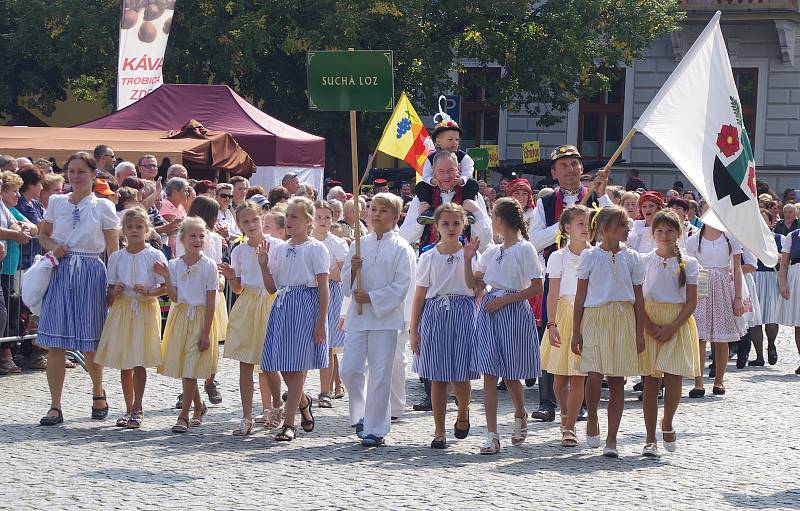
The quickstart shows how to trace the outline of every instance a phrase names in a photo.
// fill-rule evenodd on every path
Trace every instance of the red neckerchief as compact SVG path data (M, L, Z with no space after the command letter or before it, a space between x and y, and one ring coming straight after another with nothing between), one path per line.
M557 223L559 220L564 208L564 197L559 185L555 190L556 195L555 212L554 217ZM578 204L582 200L587 190L585 186L581 185L579 188L577 198L578 196Z
M442 204L441 195L442 191L438 187L434 187L432 191L432 203L431 205L434 210ZM457 186L454 188L455 194L451 201L456 203L462 206L463 200L463 186ZM428 244L437 242L437 232L435 223L430 225Z

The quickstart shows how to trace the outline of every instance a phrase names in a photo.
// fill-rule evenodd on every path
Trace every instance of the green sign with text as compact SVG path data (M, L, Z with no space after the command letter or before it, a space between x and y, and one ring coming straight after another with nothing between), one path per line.
M310 110L327 111L377 111L392 112L394 105L393 68L393 54L391 50L358 50L356 51L313 51L307 53L307 69L309 106Z
M486 171L489 167L489 159L490 157L488 148L468 148L467 153L474 161L474 170L479 171Z

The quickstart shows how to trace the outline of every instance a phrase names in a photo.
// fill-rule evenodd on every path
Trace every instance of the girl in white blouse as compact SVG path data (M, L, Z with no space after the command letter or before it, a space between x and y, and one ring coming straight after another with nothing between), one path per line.
M280 372L287 386L286 413L284 423L280 431L275 437L275 441L290 441L295 439L295 410L299 408L302 417L301 428L309 434L315 427L311 397L302 392L307 371L327 367L328 363L327 331L328 277L330 266L328 251L322 243L309 237L315 209L313 203L305 197L294 197L287 203L285 228L291 240L273 247L263 242L257 253L267 292L278 293L267 324L261 363L262 370Z
M239 428L233 431L234 436L248 436L253 428L252 406L254 389L253 382L254 368L261 360L267 323L275 297L268 292L258 263L256 250L266 240L262 230L263 209L251 201L236 209L236 220L247 241L233 248L230 265L221 263L220 268L232 291L238 295L230 314L223 357L239 361L239 386L243 412L243 417ZM267 372L259 381L265 383L271 398L261 415L261 421L270 429L277 427L282 419L283 405L280 395L280 375L276 372ZM268 243L275 245L283 241L270 239Z
M464 276L464 252L459 238L463 233L466 222L466 213L460 205L451 202L438 207L433 216L440 240L435 247L422 254L418 263L416 288L413 300L410 327L411 350L414 354L413 369L420 377L431 380L431 397L435 428L434 437L430 448L442 449L447 446L445 424L449 382L453 384L459 409L454 431L456 438L465 439L470 430L469 411L471 388L470 380L479 378L479 374L470 370L472 347L472 320L476 312L475 293L466 283Z
M637 252L621 243L628 238L628 217L624 209L618 206L610 206L600 210L593 219L594 231L598 236L598 245L583 252L579 259L573 324L572 351L581 355L580 372L587 373L586 400L588 415L586 443L591 447L601 446L599 424L597 414L603 377L607 377L610 397L607 410L608 430L603 456L618 458L617 435L624 407L624 377L639 374L638 353L644 350L642 285L644 274Z
M218 272L216 264L202 253L207 232L205 222L197 217L187 217L181 225L179 238L187 251L184 255L169 262L168 266L158 263L154 267L157 274L164 278L171 304L162 340L162 358L158 373L182 379L182 404L181 411L172 431L176 433L185 433L190 426L195 427L200 426L207 409L201 398L197 384L197 379L208 377L216 371L218 345L213 338L216 297L218 290ZM189 411L194 404L194 416L189 421Z
M161 360L161 314L158 297L165 294L164 280L153 271L156 263L167 264L167 260L161 251L150 246L146 241L152 228L148 212L139 206L126 210L122 218L122 231L127 241L126 248L113 253L108 262L108 301L110 309L95 359L99 365L121 369L121 384L126 405L126 414L115 422L118 427L139 428L144 420L142 403L147 377L146 367L158 367Z
M577 286L577 267L579 258L583 251L589 248L590 220L590 209L582 205L574 205L565 209L560 218L561 248L550 255L547 265L547 273L549 280L549 289L547 310L555 312L547 325L545 336L541 346L542 356L542 368L554 376L554 389L561 411L561 445L565 447L577 447L577 439L575 433L575 423L584 397L585 373L579 372L580 356L572 352L570 345L573 329L574 302Z
M692 378L700 374L697 329L693 315L697 301L697 283L699 272L699 264L695 258L686 256L680 251L679 242L682 235L682 220L672 210L664 210L655 215L652 225L652 232L656 245L656 250L642 256L645 273L643 292L645 303L644 323L645 327L645 350L639 354L640 371L643 377L643 410L646 429L646 444L643 450L643 456L657 457L656 426L658 411L658 396L662 380L665 388L664 399L664 415L661 423L662 437L665 449L673 453L676 448L673 420L680 400L682 377Z
M487 438L480 452L489 455L498 453L501 448L497 431L497 384L499 377L504 379L515 409L514 428L511 438L512 445L520 445L527 438L527 416L521 379L538 378L540 374L539 342L533 313L528 299L543 291L543 273L535 247L530 243L521 205L513 198L500 198L495 205L493 212L493 231L501 235L504 241L498 245L490 245L480 257L473 274L472 259L476 255L479 243L476 237L464 248L465 280L470 288L490 286L491 290L484 297L476 317L471 369L484 374L484 403L487 425Z
M104 251L110 255L118 249L118 220L113 203L95 197L92 191L95 180L96 161L87 153L80 152L70 156L66 163L68 177L73 191L67 195L52 195L40 229L40 241L43 248L59 259L59 264L53 269L48 288L43 298L41 318L38 331L37 344L48 348L47 376L51 395L51 408L39 423L43 425L62 424L61 397L65 374L65 350L81 351L87 360L87 369L92 379L93 395L92 419L104 419L109 412L102 380L102 367L94 362L94 355L97 349L107 313L106 296L106 267L98 256Z

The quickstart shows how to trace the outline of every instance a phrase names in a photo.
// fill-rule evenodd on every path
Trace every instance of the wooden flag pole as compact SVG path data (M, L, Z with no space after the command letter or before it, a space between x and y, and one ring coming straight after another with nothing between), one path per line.
M349 113L350 121L351 151L352 179L354 186L354 209L356 220L354 229L355 245L355 256L361 259L361 246L360 242L361 232L360 209L359 199L361 186L358 174L357 136L356 123L356 112L351 110ZM356 289L360 291L363 287L362 273L359 269L356 273ZM363 314L363 304L357 303L357 314Z
M628 144L637 131L635 127L630 130L622 141L619 147L615 151L603 169L610 175L610 172L613 165L620 156L625 148ZM586 193L580 203L585 206L588 201L590 193Z
M360 180L358 188L360 195L360 191L365 182L368 175L377 152L377 147L370 155L365 168L365 171Z

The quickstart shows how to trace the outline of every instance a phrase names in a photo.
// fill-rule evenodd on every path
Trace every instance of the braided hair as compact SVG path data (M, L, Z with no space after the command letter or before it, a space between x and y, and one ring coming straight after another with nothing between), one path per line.
M701 247L704 233L706 228L706 224L703 224L701 228L699 233L698 244L698 255L701 251ZM727 245L728 250L728 254L731 255L732 251L732 246L730 240L724 232L721 232L721 235L725 238Z
M519 202L512 198L508 197L502 197L495 202L494 210L494 214L500 218L510 226L517 229L521 234L524 239L529 241L529 236L527 230L522 207Z
M669 209L658 212L654 217L651 228L652 233L655 234L655 229L661 225L665 225L676 230L678 232L679 238L683 234L682 223L676 213ZM683 255L677 240L674 247L675 256L679 266L679 287L683 288L686 284L686 278L685 265L683 261Z

